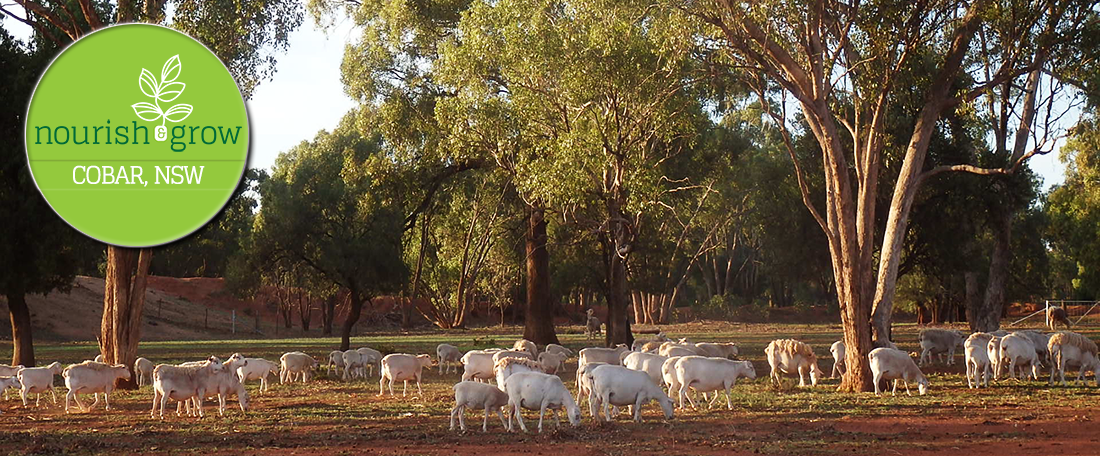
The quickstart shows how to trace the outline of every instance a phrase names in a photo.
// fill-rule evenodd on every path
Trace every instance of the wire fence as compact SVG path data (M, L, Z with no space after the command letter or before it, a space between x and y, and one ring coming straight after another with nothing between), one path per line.
M1100 326L1100 301L1066 300L1046 300L1042 308L1030 314L1012 322L1011 326L1018 326L1025 323L1032 324L1045 324L1046 313L1046 309L1050 307L1063 307L1069 320L1075 326Z

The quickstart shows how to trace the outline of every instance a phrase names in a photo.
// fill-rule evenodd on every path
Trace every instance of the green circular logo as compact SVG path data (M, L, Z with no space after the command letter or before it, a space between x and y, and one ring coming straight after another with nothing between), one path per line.
M149 24L117 25L90 33L63 51L50 65L36 86L26 117L25 139L30 172L43 197L66 222L86 235L106 243L129 247L148 247L176 241L202 227L220 211L237 187L247 163L249 128L246 109L240 90L222 62L199 42L176 30Z

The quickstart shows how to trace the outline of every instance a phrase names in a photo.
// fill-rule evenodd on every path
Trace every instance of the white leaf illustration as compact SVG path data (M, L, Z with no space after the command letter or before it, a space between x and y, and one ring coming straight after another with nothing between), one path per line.
M161 82L163 83L176 81L181 71L181 65L178 53L169 59L162 68L161 77Z
M164 114L165 119L172 122L180 122L187 118L191 113L193 109L192 105L188 104L178 104L168 109Z
M132 105L136 115L146 121L154 121L160 118L162 114L158 106L150 103L140 102Z
M157 97L159 94L159 86L153 74L146 69L142 68L139 78L139 85L142 92L149 97Z
M161 91L157 99L162 102L170 102L178 98L185 88L186 84L181 82L172 82L165 84L161 87Z

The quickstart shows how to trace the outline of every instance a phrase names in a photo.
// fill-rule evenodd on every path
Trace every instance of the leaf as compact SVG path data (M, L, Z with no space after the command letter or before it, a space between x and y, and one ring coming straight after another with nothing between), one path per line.
M162 68L161 77L161 82L164 83L176 81L181 71L181 63L178 54L169 59Z
M146 121L154 121L160 118L162 114L158 106L145 102L140 102L132 105L132 107L138 117Z
M155 79L154 75L146 69L142 68L139 78L139 86L141 90L146 96L156 98L159 94L159 85Z
M164 114L165 119L172 122L180 122L187 118L191 113L193 109L192 105L188 104L178 104L168 109Z
M172 82L165 84L161 87L161 91L157 99L162 102L170 102L175 100L185 90L185 83L179 82Z

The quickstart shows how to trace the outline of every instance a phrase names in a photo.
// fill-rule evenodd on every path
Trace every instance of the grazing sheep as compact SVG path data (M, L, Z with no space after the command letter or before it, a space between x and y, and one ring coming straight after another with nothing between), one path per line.
M1068 330L1072 325L1064 308L1059 306L1048 306L1046 309L1046 324L1051 331L1055 331L1057 323L1063 324Z
M379 373L380 371L380 362L383 356L381 352L372 348L366 347L362 347L355 350L360 353L362 364L363 362L364 367L368 369L368 376L373 376L376 365L378 368Z
M495 352L483 350L470 350L461 358L464 368L462 379L464 381L476 380L477 381L486 381L494 377L494 373L493 369L495 362L493 357Z
M303 383L309 380L312 370L319 367L319 363L309 355L302 352L288 352L280 357L280 383L284 383L295 380L296 375L301 374Z
M1012 333L1023 336L1032 343L1041 361L1045 360L1049 362L1052 359L1048 350L1048 345L1051 334L1047 334L1036 330L1019 330Z
M365 369L363 365L361 354L356 350L348 350L342 353L343 357L344 370L342 379L346 381L359 377L365 377Z
M544 372L541 364L532 360L524 358L505 357L499 359L494 366L494 370L496 377L497 387L503 391L506 379L513 374L520 372Z
M105 409L110 411L109 394L115 389L115 384L118 379L131 379L131 374L127 366L123 364L110 365L99 362L87 362L71 365L65 368L62 372L65 384L68 389L65 402L65 410L67 414L70 407L70 400L74 400L81 411L86 412L98 404L98 393L104 393ZM85 407L78 397L81 393L85 394L89 393L96 394L95 400L89 407Z
M0 390L4 390L5 400L8 399L7 395L9 389L17 389L21 387L18 377L14 376L0 376Z
M538 355L538 361L546 373L555 374L564 369L565 365L565 361L567 358L563 353L544 352Z
M989 341L995 337L991 334L982 332L977 332L970 335L964 343L964 352L966 367L966 374L968 383L968 387L973 388L981 387L983 383L987 387L992 371L990 359L988 353Z
M809 345L793 339L780 339L772 341L765 350L771 370L770 377L779 385L781 373L791 374L797 373L800 379L799 386L804 388L807 374L808 374L812 385L816 386L819 378L824 376L824 372L819 369L816 356Z
M651 338L641 338L635 339L631 347L631 351L642 351L642 347L649 343L654 342L661 343L666 342L670 340L664 332L659 332L657 335Z
M509 357L516 358L521 358L534 360L535 358L531 356L529 352L525 351L509 350L501 350L493 353L492 358L494 365L501 359Z
M20 382L21 388L21 396L24 406L27 406L27 395L32 393L37 395L35 404L35 408L39 406L41 393L47 390L50 391L53 402L56 406L57 402L53 384L53 376L62 374L63 368L59 362L54 362L47 366L43 367L38 367L24 368L19 370L16 375Z
M997 335L996 332L990 334L992 336L987 346L987 356L990 361L990 366L993 372L993 376L994 380L999 380L1000 376L999 361L999 356L1001 341L1007 334L1001 335Z
M622 365L626 368L647 373L656 386L664 384L662 374L662 367L668 357L658 355L649 353L637 352L630 352L623 360Z
M940 361L943 362L943 354L947 355L947 365L954 365L954 357L956 348L962 344L965 338L961 332L956 330L933 328L929 328L920 330L918 337L920 346L922 350L920 361L920 366L924 365L932 361L931 354L938 354L940 357Z
M152 372L155 366L151 361L143 357L140 357L135 360L134 367L134 372L138 377L137 382L139 387L151 383L152 379Z
M508 405L523 431L528 432L522 417L522 409L539 410L538 432L541 433L544 415L549 409L560 427L560 420L555 410L564 408L571 424L576 427L580 422L580 409L558 376L536 372L519 372L509 377L505 384L505 390L509 398ZM511 419L509 419L509 430L511 430Z
M446 343L437 345L437 355L440 375L444 374L444 370L446 366L448 374L453 371L457 372L463 353L456 347Z
M702 356L721 358L732 359L739 355L739 347L734 343L697 343L695 346L697 352Z
M578 389L576 397L576 402L579 404L583 397L588 397L591 393L591 385L588 380L587 373L599 366L608 365L607 363L597 362L591 362L578 368L575 374L575 382Z
M455 418L458 417L461 430L466 431L464 416L465 409L484 409L483 432L487 432L487 427L490 411L495 411L501 419L502 424L507 430L509 426L501 410L508 405L508 395L500 389L489 384L470 381L464 381L453 385L456 406L451 411L450 430L455 430Z
M675 376L679 387L678 392L679 404L683 409L683 400L689 388L703 393L716 392L707 407L712 407L719 397L718 392L724 390L726 395L728 409L732 410L732 403L729 392L739 377L756 378L755 368L750 361L735 361L722 358L714 358L695 356L687 356L679 359L675 366ZM688 396L689 402L694 410L696 405L692 397Z
M830 346L830 351L834 359L834 363L831 375L834 378L843 375L846 369L844 363L846 346L843 341L836 341Z
M660 347L667 341L650 341L642 345L638 351L649 353L658 353Z
M586 374L592 387L589 397L590 414L598 421L597 405L602 407L606 421L611 421L611 406L631 406L634 422L641 422L641 406L651 401L657 401L663 409L666 419L673 419L673 408L671 399L649 377L648 373L632 370L621 366L604 365L594 368Z
M224 416L226 405L226 399L235 396L238 400L238 404L242 412L246 412L249 406L249 397L246 389L240 379L238 372L249 364L242 356L241 362L232 364L228 362L205 378L205 396L198 396L194 398L197 406L201 406L206 397L216 396L219 403L218 411L220 416Z
M694 343L686 343L683 338L680 342L666 342L661 345L657 352L659 355L668 357L702 355Z
M334 350L330 352L326 366L326 373L330 375L334 372L338 373L344 370L344 352L339 350Z
M893 387L891 394L896 395L898 379L904 382L907 395L911 395L908 385L909 382L917 382L920 396L926 394L929 387L929 382L912 358L903 351L884 347L872 350L868 355L870 366L872 372L876 396L881 394L880 384L884 380L894 380Z
M380 388L379 396L383 396L383 386L386 380L389 379L389 395L394 396L393 385L395 381L404 381L402 397L406 396L407 388L409 380L415 380L419 395L423 396L421 385L422 372L424 367L431 367L433 363L430 355L424 354L417 355L407 354L390 354L381 359L381 376L379 384Z
M154 395L150 414L151 418L156 416L159 404L159 417L163 419L165 406L169 398L180 402L189 401L195 398L203 398L206 392L205 387L205 379L216 371L222 369L223 364L212 356L209 360L193 366L162 364L155 366L153 374L153 385ZM202 403L198 402L196 406L198 417L204 417Z
M1020 366L1020 374L1022 378L1027 378L1023 370L1025 366L1030 366L1032 371L1032 377L1037 381L1039 376L1039 360L1038 355L1031 341L1022 335L1010 334L1001 339L997 365L998 371L1002 370L1007 363L1010 378L1016 378L1015 367ZM1000 377L1000 372L998 372L998 377Z
M670 357L663 362L661 366L662 380L668 391L670 396L675 392L679 391L680 387L676 373L676 365L682 357Z
M538 354L538 350L536 344L526 339L518 339L513 345L512 350L519 351L524 351L528 353L533 360Z
M544 353L555 353L563 355L567 359L575 355L574 354L573 351L561 345L557 344L549 344L544 348Z
M1054 384L1055 370L1060 376L1062 385L1066 387L1065 372L1065 366L1075 364L1079 366L1079 371L1075 382L1080 382L1084 377L1085 372L1091 370L1094 374L1097 386L1100 386L1100 360L1097 356L1097 344L1090 339L1078 333L1067 331L1052 334L1048 343L1048 350L1053 360L1051 369L1050 384Z
M259 393L264 393L269 389L268 375L273 374L279 375L280 365L274 362L261 358L246 358L247 364L239 367L235 370L239 380L242 384L250 380L260 379L261 383Z
M593 362L601 362L614 365L620 365L622 354L630 350L625 344L619 344L614 348L610 348L592 347L583 349L579 351L578 367Z
M601 322L598 318L594 316L594 309L588 309L587 312L585 335L586 333L586 340L594 340L596 335L601 334Z

